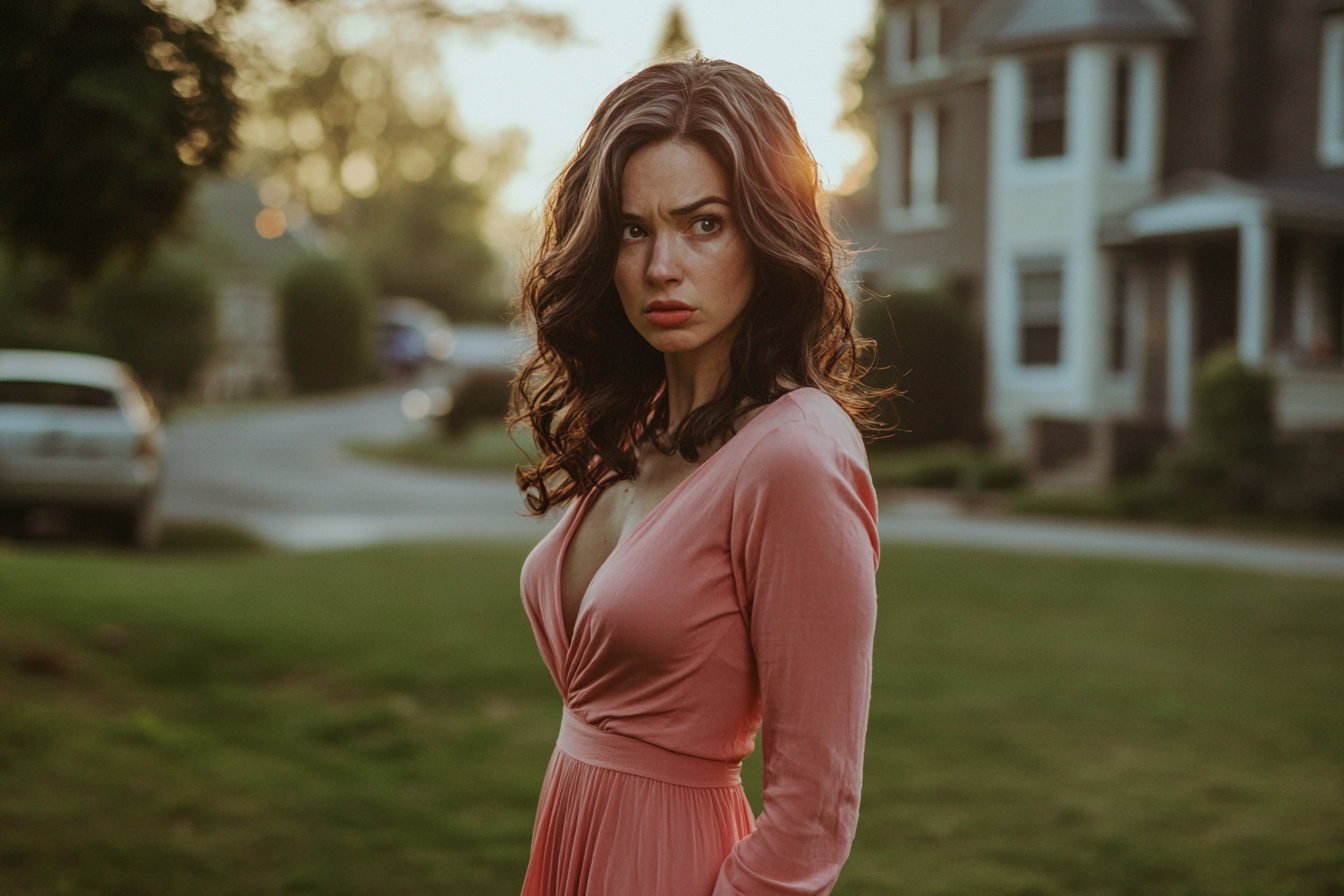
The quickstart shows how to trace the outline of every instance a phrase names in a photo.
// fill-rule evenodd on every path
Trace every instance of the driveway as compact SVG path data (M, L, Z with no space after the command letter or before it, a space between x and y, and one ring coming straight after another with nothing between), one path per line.
M524 505L508 475L422 471L356 459L343 451L341 444L352 438L395 440L407 437L414 427L399 410L403 387L389 387L343 396L233 409L204 410L173 421L168 429L163 510L165 521L221 521L243 526L277 546L296 549L332 548L394 540L468 537L540 539L548 524L520 515Z

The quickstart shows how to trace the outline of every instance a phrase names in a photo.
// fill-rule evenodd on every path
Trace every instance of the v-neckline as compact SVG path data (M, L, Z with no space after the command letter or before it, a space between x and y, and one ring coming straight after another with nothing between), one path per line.
M670 504L674 497L694 480L736 440L773 406L796 390L791 390L765 406L749 420L717 450L694 469L659 501L630 531L625 537L621 538L594 572L579 602L572 631L565 626L563 594L563 571L569 548L575 535L585 519L588 511L605 486L601 482L581 498L574 509L575 517L569 524L559 548L554 575L555 606L559 616L559 630L563 637L566 657L585 610L589 605L589 596L598 577L621 549L634 539L664 507Z

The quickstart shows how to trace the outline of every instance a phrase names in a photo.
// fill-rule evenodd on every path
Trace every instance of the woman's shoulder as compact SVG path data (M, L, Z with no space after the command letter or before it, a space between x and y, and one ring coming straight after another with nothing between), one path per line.
M760 412L765 431L761 441L782 442L794 441L832 443L846 450L863 452L862 438L849 415L835 399L821 390L811 387L803 387L788 392Z
M866 470L866 454L861 436L848 414L835 399L818 389L806 387L791 391L765 407L749 425L755 430L741 471L749 478L782 473L815 473L820 465L858 463Z

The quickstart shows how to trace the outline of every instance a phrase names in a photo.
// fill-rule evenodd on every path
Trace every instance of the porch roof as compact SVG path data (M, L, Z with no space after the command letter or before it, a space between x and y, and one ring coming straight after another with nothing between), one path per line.
M991 0L981 11L971 29L973 42L981 48L997 51L1024 49L1045 44L1091 39L1118 40L1167 39L1187 36L1193 33L1194 23L1187 11L1175 0Z
M1099 239L1103 246L1121 246L1149 241L1239 228L1248 223L1264 221L1275 226L1290 226L1318 232L1344 233L1344 179L1332 174L1312 175L1254 183L1238 180L1212 171L1191 171L1178 176L1169 183L1162 199L1102 218Z

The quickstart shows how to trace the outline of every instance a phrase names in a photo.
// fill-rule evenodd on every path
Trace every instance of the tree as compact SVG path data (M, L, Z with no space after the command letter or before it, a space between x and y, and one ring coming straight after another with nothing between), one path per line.
M0 15L0 151L0 237L18 257L49 256L82 279L91 276L119 249L143 252L174 222L201 171L219 168L235 145L234 128L241 107L231 88L235 70L212 32L141 0L7 0Z
M340 233L371 275L378 292L387 295L411 295L425 299L456 318L486 314L495 296L495 257L482 236L482 220L490 192L521 151L520 135L507 136L494 150L468 145L451 124L451 107L442 99L413 110L398 86L395 68L390 60L363 54L342 54L322 46L325 63L271 91L242 131L258 148L258 164L280 182L279 195L293 195L331 231Z
M0 6L0 238L19 262L41 255L86 280L122 249L142 254L174 225L199 174L220 168L238 143L235 132L244 102L262 99L270 86L284 81L313 54L294 54L294 30L261 28L249 20L248 0L5 0ZM510 2L494 11L462 12L442 3L422 0L384 0L378 4L376 20L407 58L436 59L438 39L449 29L488 32L514 27L545 40L564 41L570 32L564 16L534 12ZM310 35L337 31L351 16L369 18L368 5L340 0L287 0L283 6ZM173 13L178 9L199 13L195 20Z
M689 33L680 4L674 4L669 10L655 56L658 59L674 59L692 56L696 51L696 46Z
M201 261L183 252L160 251L149 265L126 266L101 279L89 297L86 317L101 338L100 351L131 365L157 399L169 399L188 394L196 374L214 347L214 324L215 284Z

